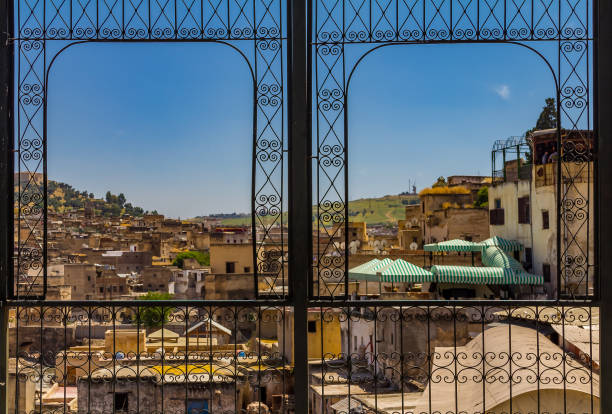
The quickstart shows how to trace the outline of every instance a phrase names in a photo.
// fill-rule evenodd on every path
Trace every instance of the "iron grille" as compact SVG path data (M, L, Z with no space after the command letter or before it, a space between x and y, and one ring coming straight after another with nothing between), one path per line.
M10 105L3 107L4 187L7 195L16 184L17 194L3 201L3 321L9 345L4 354L14 359L3 382L4 403L13 412L157 412L162 413L261 412L264 403L277 412L372 412L431 413L599 412L600 356L598 346L599 304L593 272L593 245L579 243L590 230L593 196L579 192L575 178L581 173L591 174L594 147L577 126L585 122L591 130L591 76L594 6L588 0L503 1L421 0L399 1L361 0L317 0L307 3L280 0L135 2L20 1L3 3L7 10L2 74ZM254 244L255 269L272 289L284 286L285 240L271 253L263 249L272 225L283 220L283 159L288 151L289 213L289 296L284 291L273 300L240 301L88 302L46 300L46 149L48 144L45 125L47 76L55 57L70 46L95 42L135 42L140 41L191 41L224 43L241 54L252 71L254 90L252 225L262 243ZM557 130L557 145L564 150L562 160L555 165L557 179L557 276L561 295L551 302L492 301L348 301L348 236L347 111L350 81L356 68L373 51L387 46L441 43L506 43L538 52L539 44L557 45L558 62L546 62L555 80L560 124ZM310 177L314 179L317 233L312 261ZM366 46L366 51L350 61L344 51L356 45ZM309 112L312 103L317 128L312 147ZM334 235L344 228L345 248L333 243ZM576 133L572 140L563 140L561 127ZM76 407L72 405L70 384L77 384ZM529 397L534 405L523 411L521 396ZM44 396L57 398L57 405L44 407ZM568 338L579 326L582 341ZM285 98L289 128L285 143ZM16 83L12 79L13 57L17 63ZM397 404L386 410L391 393Z

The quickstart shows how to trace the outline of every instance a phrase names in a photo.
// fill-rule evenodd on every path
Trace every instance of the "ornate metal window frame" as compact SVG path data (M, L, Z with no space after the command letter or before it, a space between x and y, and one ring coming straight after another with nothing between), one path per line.
M590 229L593 224L592 209L596 202L590 190L585 194L576 185L581 174L586 173L591 181L596 161L588 137L580 129L592 130L593 126L591 113L593 28L592 21L594 3L590 0L541 0L535 1L487 0L314 0L314 35L311 43L314 55L316 138L316 179L317 221L323 228L316 241L318 262L314 265L313 298L345 298L348 291L348 220L348 175L347 156L350 143L348 128L348 111L351 80L356 70L373 51L395 45L476 44L516 45L527 49L539 56L550 71L554 82L559 122L557 128L557 147L562 148L566 162L556 162L556 175L565 179L556 181L556 193L558 212L556 219L557 279L557 298L591 299L597 296L593 236ZM542 49L551 45L557 49L557 62L551 62ZM562 138L562 129L580 135L579 144ZM345 238L343 247L333 243L341 228ZM578 239L588 240L586 247Z
M283 212L286 136L284 94L284 57L287 40L283 23L283 0L220 0L211 2L202 0L144 1L16 0L15 36L10 40L15 46L17 64L15 170L19 177L16 199L16 250L14 256L15 283L9 283L8 297L18 299L44 299L47 289L47 146L53 144L48 140L46 122L49 76L56 60L64 51L76 45L106 42L123 43L148 42L185 42L216 43L229 46L241 56L249 69L253 85L253 145L251 199L255 293L260 281L273 290L284 277L285 244L282 233L280 245L272 248L271 228L276 224L284 224ZM281 298L286 292L276 295Z
M569 56L581 62L580 52L576 51L574 45L584 43L585 38L564 35L561 30L564 26L557 27L555 38L543 28L541 39L529 39L537 32L531 25L526 34L519 29L516 33L527 38L512 39L507 26L507 4L521 8L527 4L550 2L557 4L566 4L568 0L545 0L495 3L491 0L398 0L376 10L381 3L370 0L360 0L350 3L368 5L367 10L374 10L374 14L368 13L368 24L364 30L347 31L345 18L336 29L320 31L326 24L337 25L332 21L320 20L319 4L329 5L332 14L344 8L351 1L312 0L318 3L289 0L287 10L287 65L288 173L289 190L288 195L290 231L289 236L289 255L290 292L285 301L274 302L254 301L232 301L228 302L200 301L196 303L180 302L168 302L166 306L183 306L187 316L191 308L206 308L211 315L214 307L233 309L234 315L239 314L239 308L252 308L259 315L265 306L294 307L293 339L296 355L307 355L307 315L309 307L317 307L321 313L321 320L326 320L329 309L340 308L349 325L355 308L366 306L376 308L399 308L399 321L409 323L412 319L403 317L403 310L409 308L426 309L425 320L430 321L431 308L439 308L452 319L457 319L457 308L469 307L481 310L481 315L487 315L486 306L504 306L511 318L513 307L530 305L536 307L558 306L563 310L565 306L589 309L594 306L601 306L602 350L612 343L612 330L608 321L612 305L609 282L601 279L601 295L597 294L588 301L576 301L578 295L572 295L572 301L534 302L507 301L502 303L491 301L474 302L414 301L360 303L346 300L346 296L332 289L325 296L314 292L314 282L326 272L333 283L349 283L345 276L348 264L342 256L342 251L325 263L318 262L313 265L312 250L311 230L312 199L311 195L312 179L324 174L334 177L327 186L317 182L317 217L327 213L331 220L346 227L348 215L346 169L346 155L348 138L346 129L332 122L322 134L319 128L312 164L311 121L312 99L314 103L315 116L320 122L324 114L337 116L345 124L347 104L346 100L348 83L344 73L333 81L338 85L328 87L317 78L319 64L330 63L325 79L344 68L344 49L360 42L375 48L393 44L454 43L506 43L530 41L547 41L570 45ZM6 362L8 358L7 335L8 307L18 307L23 311L32 309L39 314L41 329L45 318L56 318L59 310L60 319L74 308L86 309L89 316L95 308L109 308L114 322L117 309L124 307L143 307L159 305L155 303L125 303L121 302L97 303L52 302L40 300L44 292L44 271L33 295L19 296L13 290L13 266L17 266L13 260L13 165L22 162L22 154L28 153L27 166L35 165L33 156L43 158L46 142L36 134L26 136L27 147L15 156L15 136L22 140L22 129L14 130L14 118L21 105L16 96L27 96L27 106L33 108L43 105L46 77L27 84L24 95L13 87L14 53L21 54L23 46L16 50L12 46L12 42L24 42L29 45L28 56L37 56L35 45L45 45L47 41L60 40L64 35L61 30L53 31L53 35L60 38L47 39L31 34L23 38L13 35L13 1L1 1L6 19L0 32L3 48L0 76L3 82L2 97L0 104L0 147L3 151L0 168L3 178L0 185L2 201L0 208L2 228L0 239L1 256L0 269L3 279L0 289L2 302L0 308L4 338L0 346L0 388L0 408L7 400L7 384ZM483 5L504 4L504 28L498 34L494 27L479 23L470 28L461 11L449 20L448 32L424 23L411 32L401 35L398 25L395 31L378 30L376 25L390 23L387 19L377 20L371 16L385 16L389 7L407 5L413 3L462 5L464 11L473 4ZM610 193L595 175L595 181L599 196L597 200L588 199L589 204L597 201L596 216L586 220L595 220L598 265L605 269L610 268L612 255L607 255L608 243L612 241L612 221L601 212L610 202ZM609 71L594 70L593 78L599 81L594 110L597 131L611 133L612 105L608 95L604 96L611 86ZM297 412L308 412L308 362L306 358L296 360L293 374L296 380L295 394ZM603 39L598 31L602 27L591 27L592 35L585 35L600 54L595 56L598 68L606 68L611 62L612 53L604 54L612 50L612 29L603 28ZM105 39L71 38L62 40L79 42L112 41L179 41L176 24L169 32L161 30L151 39L122 39L125 34L121 28L118 33L109 28ZM604 351L602 355L601 400L601 412L612 411L609 376L612 371L611 360ZM568 102L571 115L579 109L577 102L582 102L581 92L576 90L578 84L561 82L567 89L559 88L559 103ZM227 33L204 35L200 25L200 37L186 38L181 41L213 41L231 43L238 40ZM567 218L558 217L558 223L577 216L586 207L573 203L563 204L560 198L559 204ZM612 6L593 0L595 21L600 14L612 19ZM39 188L27 197L28 205L40 210L46 207L39 197L46 192ZM285 93L268 90L254 96L256 110L260 100L283 99ZM612 151L606 141L600 141L596 160L611 161ZM274 42L273 35L259 37L242 33L246 42ZM44 253L40 247L40 253L29 254L29 260L40 268L44 268ZM262 198L262 213L278 205L282 208L282 200L272 204L270 199ZM561 263L571 274L581 269L582 264L571 261ZM441 6L434 9L433 22L445 24ZM602 162L595 165L601 178L612 170ZM32 111L27 125L34 123L40 127L41 114ZM572 75L578 63L572 64L570 59L563 72ZM273 154L283 157L277 148L264 151L264 159ZM324 255L336 248L332 244L316 251ZM327 190L337 191L338 197L325 196ZM331 144L324 141L328 136L337 141ZM315 89L311 88L313 74L315 78ZM42 36L46 36L46 18L43 30ZM499 6L493 6L488 10L493 13ZM41 65L37 57L31 64ZM150 34L151 27L147 27L145 38ZM38 229L41 222L33 221ZM319 33L327 33L322 40ZM482 26L487 36L483 39ZM456 26L459 21L466 26ZM311 167L316 171L313 178ZM283 65L283 58L277 63ZM567 119L575 119L566 114ZM587 256L585 263L590 264Z

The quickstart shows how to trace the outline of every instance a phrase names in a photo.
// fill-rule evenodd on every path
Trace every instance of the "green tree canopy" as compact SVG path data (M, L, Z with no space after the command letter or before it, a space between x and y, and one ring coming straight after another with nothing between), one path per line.
M447 181L444 176L440 176L432 186L433 187L446 187L447 185Z
M138 313L138 318L145 327L161 327L162 325L167 323L170 315L174 310L174 308L167 306L140 306ZM147 294L138 298L139 300L158 301L171 300L174 296L168 293L154 292L148 292ZM137 321L133 322L137 324Z
M482 208L488 207L488 187L484 186L483 185L478 191L476 199L474 202L474 207L484 207Z
M184 260L190 258L197 260L200 265L205 266L210 266L210 254L208 253L197 251L188 251L186 252L182 252L177 255L172 264L182 269L184 265Z
M555 98L545 98L545 105L542 109L539 115L535 126L527 131L526 130L525 136L528 136L531 132L539 130L550 129L556 128L558 120L557 113L556 102Z

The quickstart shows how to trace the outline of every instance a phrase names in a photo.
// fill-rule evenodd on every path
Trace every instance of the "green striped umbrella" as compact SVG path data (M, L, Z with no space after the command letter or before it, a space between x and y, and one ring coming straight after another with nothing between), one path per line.
M356 280L377 280L376 273L371 272L371 268L372 268L382 262L378 259L373 259L369 261L353 268L349 270L349 279Z
M517 241L505 239L498 236L495 236L476 244L483 246L485 248L491 246L495 246L499 247L505 251L519 251L523 249L523 244Z
M459 239L453 239L455 240L446 241L430 244L425 245L424 248L425 251L443 251L448 252L452 251L459 252L465 252L478 251L482 250L482 246L478 243L474 243L472 242Z
M448 266L434 265L431 269L432 273L436 276L437 282L442 283L480 284L495 284L499 285L514 284L514 272L510 269L506 269L498 267L480 267L458 266Z
M401 259L397 259L381 273L381 280L384 282L401 282L418 283L431 282L435 281L434 275L427 270Z
M499 267L508 268L512 269L517 272L526 272L520 262L510 256L499 247L495 246L491 246L486 248L482 252L482 262L485 266L494 267Z

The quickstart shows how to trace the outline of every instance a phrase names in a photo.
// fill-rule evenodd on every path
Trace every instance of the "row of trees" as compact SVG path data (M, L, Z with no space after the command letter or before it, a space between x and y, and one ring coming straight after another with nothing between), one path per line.
M128 214L134 216L141 216L146 213L141 207L135 206L127 202L125 195L121 192L119 195L115 195L108 191L106 192L105 199L106 203L109 207L110 215L115 216L123 213ZM104 211L101 213L106 215Z
M48 180L47 184L48 202L49 209L56 211L81 209L90 204L97 213L109 217L115 217L124 214L129 214L135 216L141 216L146 213L142 208L128 203L124 194L115 195L108 191L104 200L96 199L94 194L87 191L79 191L68 184L51 180Z

